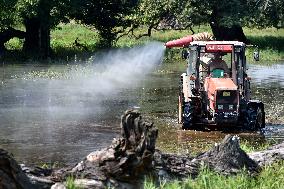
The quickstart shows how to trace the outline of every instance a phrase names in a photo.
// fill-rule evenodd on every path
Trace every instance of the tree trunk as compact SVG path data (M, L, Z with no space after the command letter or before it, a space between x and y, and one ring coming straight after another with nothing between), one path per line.
M40 35L41 33L41 54L42 54L44 58L46 58L50 56L51 49L50 44L50 28L47 26L41 26Z
M220 19L221 15L219 15L220 10L219 12L217 5L216 7L213 7L213 9L210 20L210 26L214 36L217 39L215 40L234 41L240 41L245 43L249 43L249 42L245 35L241 26L237 24L232 24L234 25L228 26L222 25Z
M42 24L42 23L39 18L33 17L35 18L32 18L26 19L24 23L26 28L26 36L23 49L26 53L39 57L44 58L48 57L50 54L50 27L47 25Z
M217 40L234 41L240 41L246 43L248 43L249 42L244 33L242 27L238 25L234 25L230 27L222 26L221 26L218 24L214 23L210 23L211 28L214 35L216 39Z
M38 54L40 51L40 20L37 18L35 18L25 19L24 23L26 30L26 36L23 48L24 51L29 54L29 53Z

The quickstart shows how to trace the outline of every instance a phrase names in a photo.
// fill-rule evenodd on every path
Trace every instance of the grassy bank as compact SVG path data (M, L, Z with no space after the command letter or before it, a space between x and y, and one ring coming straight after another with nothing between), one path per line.
M75 54L80 58L87 57L98 49L97 48L99 38L98 33L94 30L75 23L71 23L67 24L61 24L51 32L51 46L54 53L52 58L59 59L68 61L74 59ZM284 29L266 28L268 29L258 29L244 28L245 34L251 42L251 43L259 46L263 62L268 61L273 61L284 60ZM164 42L192 34L192 32L188 30L180 31L176 30L160 31L153 30L151 37L143 37L138 39L133 36L124 36L118 40L115 46L116 48L127 47L131 47L137 45L144 44L151 41L159 41ZM23 45L23 40L15 39L11 39L6 45L7 48L15 52L13 56L20 54L19 51ZM208 32L212 32L209 26L197 26L192 29L194 29L195 33L207 31ZM138 36L146 32L146 28L142 28L133 34ZM248 49L248 56L251 60L252 54L254 49ZM76 46L75 41L78 37L78 42L83 46ZM179 53L175 57L180 57ZM171 51L171 59L173 53Z
M284 162L283 161L274 164L270 166L265 167L258 176L254 177L250 176L244 172L234 176L224 176L209 170L204 167L201 172L196 179L190 179L190 178L185 181L175 181L168 183L160 183L158 186L153 182L149 179L145 181L144 188L147 189L154 189L158 188L167 189L283 189L284 169Z
M154 181L150 178L147 178L144 183L144 189L283 189L284 169L284 162L282 161L269 166L263 168L259 175L253 177L248 175L245 171L236 175L232 176L227 176L221 175L217 173L206 168L202 168L200 174L195 179L189 178L183 181L176 180L171 182L167 181L167 182L163 181L159 182ZM76 186L74 182L74 178L71 177L67 179L66 184L67 189L79 189L81 186Z

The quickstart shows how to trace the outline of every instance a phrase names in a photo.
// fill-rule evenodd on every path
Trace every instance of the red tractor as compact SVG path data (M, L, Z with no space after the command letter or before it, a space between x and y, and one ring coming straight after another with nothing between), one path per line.
M240 127L247 130L257 130L265 127L265 118L264 105L261 101L255 100L251 100L250 78L247 74L246 59L245 52L246 46L243 42L235 41L215 41L211 40L207 41L199 41L200 34L189 36L168 42L164 45L168 48L177 47L183 47L184 49L182 54L184 58L188 60L187 71L180 76L180 85L178 111L178 122L182 124L182 129L198 129L211 126L224 128L231 127ZM259 59L259 54L257 50L254 54L255 61ZM201 35L206 36L206 33Z

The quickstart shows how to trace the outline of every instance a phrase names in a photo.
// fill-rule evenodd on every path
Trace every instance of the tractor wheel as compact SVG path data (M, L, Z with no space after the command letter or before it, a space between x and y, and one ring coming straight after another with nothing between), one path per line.
M182 117L183 122L182 120L183 126L182 124L182 129L194 129L193 119L194 113L194 107L191 106L190 103L186 103L184 106L184 109Z
M260 107L255 108L251 107L248 108L247 113L244 125L245 127L245 129L249 130L254 131L258 130L263 127L263 116L264 116L262 111Z
M264 121L263 123L264 117L263 112L259 106L256 111L256 129L260 129L264 127Z

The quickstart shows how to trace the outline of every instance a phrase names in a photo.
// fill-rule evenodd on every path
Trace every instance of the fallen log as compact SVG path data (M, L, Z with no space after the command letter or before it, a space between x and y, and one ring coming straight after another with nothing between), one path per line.
M259 166L264 167L262 166L267 166L279 161L283 161L284 159L284 142L281 143L270 147L266 150L261 151L257 152L248 153L249 157L254 160L254 161L258 163Z

